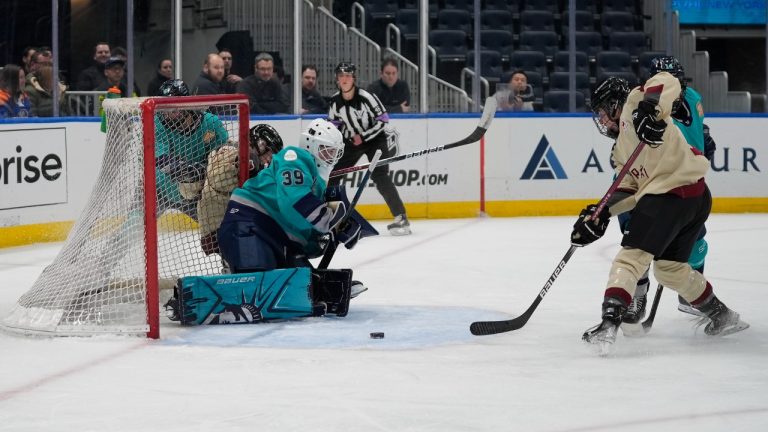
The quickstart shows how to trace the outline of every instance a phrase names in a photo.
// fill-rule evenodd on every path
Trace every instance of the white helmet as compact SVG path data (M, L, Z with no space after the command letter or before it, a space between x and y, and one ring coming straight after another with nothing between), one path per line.
M315 159L319 174L327 181L334 166L343 155L344 145L343 137L341 133L334 124L324 119L316 119L312 121L301 135L301 147L309 151Z

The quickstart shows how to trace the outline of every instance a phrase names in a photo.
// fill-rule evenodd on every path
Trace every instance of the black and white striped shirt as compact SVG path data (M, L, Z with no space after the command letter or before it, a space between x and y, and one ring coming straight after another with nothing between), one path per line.
M360 135L364 142L368 142L382 132L389 120L387 111L377 96L363 89L355 87L354 94L350 100L344 100L340 91L333 95L331 99L328 119L339 127L345 139L349 140L355 135Z

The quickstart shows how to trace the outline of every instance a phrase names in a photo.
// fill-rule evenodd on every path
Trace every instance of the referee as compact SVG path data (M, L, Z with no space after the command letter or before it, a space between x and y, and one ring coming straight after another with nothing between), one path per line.
M355 82L356 65L342 61L335 67L335 74L339 91L331 97L328 119L340 128L345 140L344 154L334 168L339 169L353 166L365 154L370 161L378 148L382 151L382 159L395 156L396 148L389 148L385 127L389 120L387 111L377 97L363 89L358 88ZM387 227L392 235L406 235L411 234L410 226L403 203L389 174L388 166L384 165L374 169L371 177L395 219ZM330 185L340 184L341 178L331 179Z

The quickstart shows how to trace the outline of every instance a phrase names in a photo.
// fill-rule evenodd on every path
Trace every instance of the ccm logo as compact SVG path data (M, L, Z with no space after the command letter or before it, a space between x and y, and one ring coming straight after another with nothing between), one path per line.
M29 183L35 183L42 177L49 181L53 181L57 179L61 176L62 162L58 155L51 153L40 158L34 155L30 155L25 157L20 156L14 156L3 158L0 167L0 179L5 186L11 181L15 180L16 184ZM15 149L18 154L22 153L22 148L19 144Z

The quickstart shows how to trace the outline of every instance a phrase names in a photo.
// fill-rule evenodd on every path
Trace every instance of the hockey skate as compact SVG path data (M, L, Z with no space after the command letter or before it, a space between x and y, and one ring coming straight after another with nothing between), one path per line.
M680 296L678 296L679 302L678 306L678 310L685 313L701 317L705 316L703 313L692 306L684 299Z
M642 321L646 314L647 298L649 283L648 279L644 278L639 281L633 298L622 318L621 329L625 336L634 337L646 335L642 325Z
M712 336L723 336L747 329L749 324L740 320L739 314L730 309L715 296L705 304L700 306L699 312L704 315L700 320L698 325L702 325L709 321L704 330L705 334Z
M351 285L350 292L350 298L353 299L355 298L362 293L368 290L368 289L363 283L359 281L353 280Z
M602 322L586 331L582 336L582 340L594 346L600 355L607 355L611 353L613 345L617 336L618 329L622 321L622 315L626 312L626 308L618 299L609 298L603 304Z
M410 224L405 214L400 214L395 217L394 222L388 225L387 228L392 236L402 236L411 234Z

